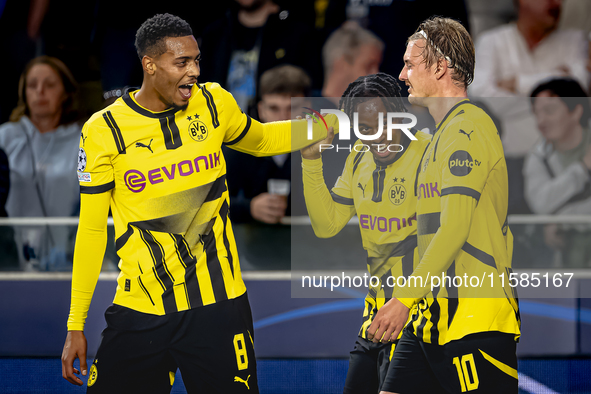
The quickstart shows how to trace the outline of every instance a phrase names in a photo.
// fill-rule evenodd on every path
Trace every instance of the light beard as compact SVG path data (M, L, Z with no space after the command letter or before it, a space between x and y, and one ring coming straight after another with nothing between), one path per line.
M183 111L187 109L189 104L188 103L184 105L180 106L174 103L172 105L172 109L173 107L175 111Z

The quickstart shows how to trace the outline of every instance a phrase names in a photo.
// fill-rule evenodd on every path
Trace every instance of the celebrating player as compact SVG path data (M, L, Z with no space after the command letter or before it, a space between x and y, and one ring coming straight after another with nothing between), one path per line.
M81 188L81 212L74 257L71 306L66 340L62 357L62 374L70 383L82 385L78 370L73 368L74 359L79 358L82 374L87 375L84 323L100 270L107 239L107 216L111 207L115 225L116 247L120 260L120 272L114 303L105 314L107 322L97 354L88 374L88 393L169 393L173 383L176 370L180 368L187 391L191 393L258 393L253 343L252 318L240 267L232 228L230 224L225 161L220 149L223 144L246 153L268 155L288 153L292 146L290 121L261 124L244 114L229 93L216 84L198 84L200 52L190 27L183 19L163 13L145 21L136 34L136 47L143 67L144 77L141 89L129 92L105 109L93 115L83 128L80 142L78 172ZM326 137L326 130L316 126L313 131L322 139ZM311 143L303 140L304 144L292 143L295 150ZM306 121L300 121L304 135Z
M395 290L393 299L380 309L368 330L368 338L382 342L398 334L405 324L410 309L418 304L418 312L404 330L392 358L388 374L382 388L382 393L517 393L516 339L520 336L520 321L516 296L501 286L499 278L511 271L512 236L507 225L508 186L506 165L499 135L490 117L467 99L466 89L472 80L474 67L474 47L469 34L461 24L450 19L436 17L424 21L409 39L404 57L404 66L399 77L408 87L410 102L427 108L437 124L436 132L421 162L417 191L418 196L417 215L419 262L412 275L421 278L444 274L452 278L489 275L494 281L493 288L482 292L471 285L459 288L448 283L432 290L427 282Z
M385 218L390 225L384 230L359 223L364 248L368 253L367 267L370 275L380 278L380 283L370 288L366 297L362 326L354 348L350 355L349 368L344 393L377 393L386 375L394 344L388 340L384 343L372 343L368 338L368 328L379 309L391 298L393 288L385 285L387 278L410 274L417 259L416 195L413 190L420 160L430 139L429 135L412 129L417 140L412 140L400 130L393 131L392 140L387 141L386 124L377 140L368 141L371 150L367 152L362 140L357 141L346 162L343 172L330 193L325 184L319 144L330 144L331 138L302 150L304 193L306 203L313 228L317 236L324 238L336 235L356 213L361 218ZM407 112L400 97L400 88L396 80L388 74L381 73L361 77L349 85L338 105L352 120L354 111L358 113L358 127L361 134L374 135L379 129L379 112L383 113L383 120L387 119L386 112Z

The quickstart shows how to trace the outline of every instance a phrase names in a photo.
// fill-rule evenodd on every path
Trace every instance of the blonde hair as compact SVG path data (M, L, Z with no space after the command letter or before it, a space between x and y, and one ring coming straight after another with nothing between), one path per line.
M439 60L444 58L448 63L448 67L452 68L451 77L455 84L460 87L467 88L473 80L475 63L475 51L473 42L471 36L461 23L453 19L440 17L431 17L420 24L415 33L408 38L407 42L419 40L424 40L426 45L422 53L426 67L429 68Z

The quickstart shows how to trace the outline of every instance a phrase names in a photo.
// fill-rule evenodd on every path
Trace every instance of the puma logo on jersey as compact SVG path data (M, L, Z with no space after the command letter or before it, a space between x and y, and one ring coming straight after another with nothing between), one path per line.
M240 382L245 384L248 390L249 390L249 388L248 381L251 375L248 375L247 379L245 380L235 375L234 382Z
M363 198L365 198L364 191L365 193L365 187L362 186L361 183L358 183L357 187L361 189L363 193Z
M143 147L149 149L152 154L153 152L151 148L151 144L153 140L154 139L151 139L149 144L147 145L144 144L140 142L136 142L136 147Z
M459 132L461 134L462 134L466 135L469 139L471 142L471 134L475 131L471 131L469 134L464 131L465 130L460 129Z

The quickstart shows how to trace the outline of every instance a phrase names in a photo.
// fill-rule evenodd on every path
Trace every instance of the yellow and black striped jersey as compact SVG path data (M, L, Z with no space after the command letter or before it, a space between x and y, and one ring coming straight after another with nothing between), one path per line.
M262 124L243 114L231 94L216 84L193 85L191 98L186 108L174 108L161 112L153 112L139 105L133 92L127 94L105 109L93 115L83 128L80 143L78 171L81 188L81 210L74 256L70 313L68 330L83 330L87 313L98 277L106 243L107 226L106 217L110 206L114 221L117 252L120 258L120 272L114 303L145 313L162 315L236 298L245 292L229 214L229 200L226 182L226 165L221 149L222 144L245 153L261 156L286 153L326 138L328 126L338 132L337 116L326 115L327 126L316 123L312 127L312 139L308 141L307 120L284 121Z
M114 302L141 312L160 315L192 308L238 297L245 292L232 230L228 218L228 194L226 184L226 165L221 150L222 143L235 144L248 132L251 119L240 111L230 94L214 83L193 87L193 97L184 111L173 109L156 113L141 107L134 98L135 91L128 93L104 110L93 115L83 128L80 151L85 158L85 167L78 167L81 193L101 193L111 189L111 207L115 227L116 249L120 259L118 285Z
M371 276L380 277L380 284L370 288L366 297L362 325L359 335L367 339L367 329L376 313L392 296L393 287L387 284L388 277L396 278L402 275L407 276L413 272L414 264L418 262L415 182L421 158L430 140L430 136L422 132L413 130L417 140L412 141L404 134L400 143L404 146L402 153L396 156L394 162L388 165L377 164L371 152L365 151L362 140L357 141L348 157L342 173L335 185L329 193L324 183L321 160L303 160L304 176L304 191L306 202L312 225L317 236L322 237L334 236L354 215L358 216L363 247L367 252L367 268Z
M485 280L482 287L477 285L475 280L457 287L445 280L421 301L418 314L414 316L413 326L417 336L425 342L441 345L473 333L495 331L519 335L520 323L517 300L505 277L505 288L502 287L499 275L508 275L511 271L513 239L507 223L508 189L507 171L502 144L495 125L487 114L468 100L462 100L451 109L437 127L436 132L422 160L417 187L418 200L417 209L419 265L414 274L424 274L427 269L431 275L446 275L451 279L460 277L464 280L475 277ZM456 249L445 239L452 239L466 233L467 239L458 244ZM410 294L402 290L395 295L405 297Z

